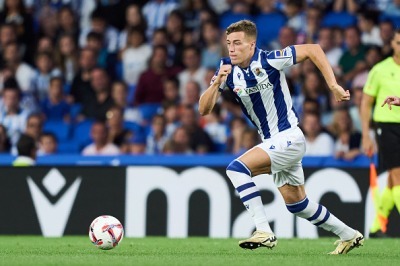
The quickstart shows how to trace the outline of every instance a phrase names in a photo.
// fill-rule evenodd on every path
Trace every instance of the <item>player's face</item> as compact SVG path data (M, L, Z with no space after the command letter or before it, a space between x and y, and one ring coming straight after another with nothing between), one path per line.
M230 58L233 65L238 65L240 66L249 62L253 54L255 46L255 40L248 36L246 36L244 32L231 32L227 37L227 46Z
M397 32L394 36L394 37L391 43L394 53L395 58L396 57L400 57L400 34L398 33Z

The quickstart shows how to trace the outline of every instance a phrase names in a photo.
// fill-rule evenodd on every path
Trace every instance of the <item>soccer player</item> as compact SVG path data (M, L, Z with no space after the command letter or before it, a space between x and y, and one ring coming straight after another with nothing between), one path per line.
M337 101L346 101L350 99L350 93L337 84L335 77L323 51L319 45L313 44L290 46L282 50L264 51L256 47L257 32L256 25L247 19L232 24L226 29L229 58L222 58L219 68L212 80L210 86L202 95L199 102L199 112L203 115L209 114L215 105L221 90L227 88L232 91L246 116L250 119L257 128L263 142L231 162L227 168L227 174L237 191L243 203L250 214L256 226L256 230L250 238L239 242L239 246L246 249L253 249L261 247L274 248L277 243L277 239L270 227L259 190L252 180L252 176L263 174L272 174L275 183L283 197L288 210L297 216L307 219L316 226L332 232L340 237L337 248L329 254L345 254L354 248L363 245L364 238L362 234L346 225L332 214L323 206L308 199L304 187L304 174L302 168L301 161L305 151L305 138L298 126L299 120L292 106L292 102L283 69L292 65L304 61L309 57L322 73Z
M397 29L394 34L391 43L393 51L393 56L387 58L374 66L368 74L368 78L363 90L363 95L361 105L362 137L362 146L365 153L369 156L374 152L374 146L373 141L369 133L370 127L372 108L374 107L372 120L374 121L376 133L376 138L378 146L379 164L380 168L388 170L389 174L387 184L379 198L379 208L375 219L370 230L370 237L378 237L385 233L389 215L395 205L400 212L400 111L391 111L392 104L396 106L399 102L398 97L388 96L397 94L400 81L400 29ZM389 108L382 108L378 105L383 102L388 104Z

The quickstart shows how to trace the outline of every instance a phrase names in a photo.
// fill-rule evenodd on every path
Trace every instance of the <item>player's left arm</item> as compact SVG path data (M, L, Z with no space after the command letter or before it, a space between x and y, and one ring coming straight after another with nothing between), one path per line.
M350 93L347 89L346 91L339 85L338 85L332 68L327 59L325 54L319 44L306 44L302 45L295 45L294 47L296 51L296 62L298 63L303 61L309 59L314 63L321 72L331 91L334 95L337 101L341 101L350 100Z

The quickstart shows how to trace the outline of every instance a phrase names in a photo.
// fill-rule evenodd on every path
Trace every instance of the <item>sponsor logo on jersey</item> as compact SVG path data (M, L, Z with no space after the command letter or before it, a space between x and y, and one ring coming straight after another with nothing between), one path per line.
M288 50L284 49L282 50L275 50L275 58L290 57L289 53L288 55Z

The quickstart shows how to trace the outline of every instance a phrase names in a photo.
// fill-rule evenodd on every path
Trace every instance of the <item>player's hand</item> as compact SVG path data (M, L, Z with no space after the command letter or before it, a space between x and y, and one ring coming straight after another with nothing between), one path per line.
M388 96L384 101L382 105L381 104L381 108L382 106L383 108L386 103L391 111L392 108L392 105L400 106L400 97L392 96Z
M332 87L331 88L332 93L333 93L336 100L336 101L340 102L342 101L346 101L350 100L350 94L349 90L346 90L346 91L339 85L337 84Z
M221 66L217 75L215 82L217 82L217 84L220 84L226 81L227 75L231 73L232 67L231 65L227 64Z
M366 135L362 137L362 144L363 152L369 157L371 157L373 155L374 151L374 143L372 139L371 138L368 133Z

